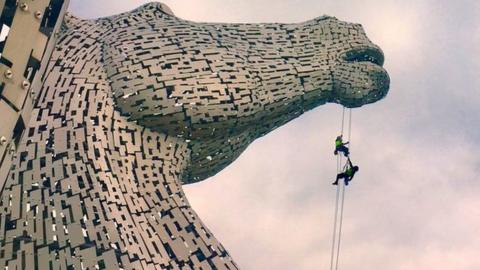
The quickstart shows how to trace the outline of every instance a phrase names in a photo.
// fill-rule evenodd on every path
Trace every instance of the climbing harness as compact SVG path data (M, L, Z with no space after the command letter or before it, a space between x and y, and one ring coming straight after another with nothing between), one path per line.
M330 270L338 270L339 257L340 253L341 240L343 220L344 207L345 195L345 184L342 184L343 181L339 181L341 182L337 185L336 194L336 198L334 216L334 224L332 240L332 245L330 263ZM349 108L348 125L348 140L346 141L350 143L349 147L351 150L351 126L352 112ZM343 169L347 165L345 162L345 166L342 166L343 157L340 153L337 157L337 173L341 173ZM347 108L343 107L342 114L342 118L341 135L343 136L344 131L345 119L345 112Z

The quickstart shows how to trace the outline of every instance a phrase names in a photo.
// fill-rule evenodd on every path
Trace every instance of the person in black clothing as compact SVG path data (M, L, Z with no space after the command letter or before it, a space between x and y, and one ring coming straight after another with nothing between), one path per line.
M353 178L357 171L358 172L359 171L359 167L357 166L353 166L352 162L351 161L349 157L347 160L347 165L346 163L344 172L337 174L336 181L332 183L334 185L338 185L338 181L343 178L344 180L345 185L348 185L349 183Z
M349 156L349 150L347 146L346 145L350 142L343 142L343 137L344 136L340 135L335 139L335 146L334 155L337 155L339 151L340 152L343 152L346 158L347 157Z

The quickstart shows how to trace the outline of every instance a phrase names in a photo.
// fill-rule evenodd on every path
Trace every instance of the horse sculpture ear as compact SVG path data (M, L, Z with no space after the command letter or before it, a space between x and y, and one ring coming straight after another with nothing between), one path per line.
M133 11L134 13L137 12L142 12L146 11L157 10L162 12L166 14L171 16L175 16L175 15L171 9L166 4L158 2L152 2L141 6Z
M81 19L75 16L69 12L68 11L65 15L62 25L62 30L63 32L70 29L74 28L76 26L80 25Z

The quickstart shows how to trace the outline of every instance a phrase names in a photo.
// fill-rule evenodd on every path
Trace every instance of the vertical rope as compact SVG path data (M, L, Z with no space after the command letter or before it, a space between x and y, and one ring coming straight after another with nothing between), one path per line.
M332 245L331 251L330 266L330 270L333 270L333 262L335 255L335 249L337 229L338 211L338 206L340 190L338 185L337 184L336 193L336 197L335 201L336 201L335 205L334 222L333 230ZM341 168L341 163L340 156L341 155L337 156L337 174L340 169L338 168Z
M335 250L336 240L337 230L338 210L340 194L340 187L341 186L337 185L336 192L334 220L333 232L332 241L332 245L330 263L330 270L333 270L333 263L335 256ZM342 169L342 157L340 152L337 157L337 173L340 173ZM345 107L343 107L342 112L341 130L341 134L342 136L344 131L345 115ZM338 255L337 257L337 262L338 260Z
M349 120L348 135L349 148L351 151L351 130L352 114L352 110L350 107L349 112Z
M345 186L343 183L341 195L340 216L338 234L338 241L336 257L335 270L338 270L338 265L340 252L341 242L342 231L343 219L344 208L345 194ZM351 129L352 111L353 110L349 109L349 117L348 136L349 148L351 151Z
M340 212L340 216L338 234L338 241L336 257L335 270L338 270L338 266L340 250L341 242L342 229L343 221L344 204L345 196L345 186L343 183L342 187Z

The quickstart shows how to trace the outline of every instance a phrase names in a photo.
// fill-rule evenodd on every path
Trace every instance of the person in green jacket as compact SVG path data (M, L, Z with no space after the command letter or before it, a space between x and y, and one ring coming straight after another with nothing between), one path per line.
M347 157L349 156L349 150L347 146L346 145L350 142L343 142L343 135L339 135L335 140L335 146L334 155L337 155L339 151L340 152L343 152L346 158Z
M344 180L345 185L348 185L349 183L353 178L357 171L358 172L359 171L359 167L358 166L354 166L351 161L349 157L347 160L347 164L345 165L344 172L337 174L336 181L331 184L336 185L338 185L338 181L343 178Z

